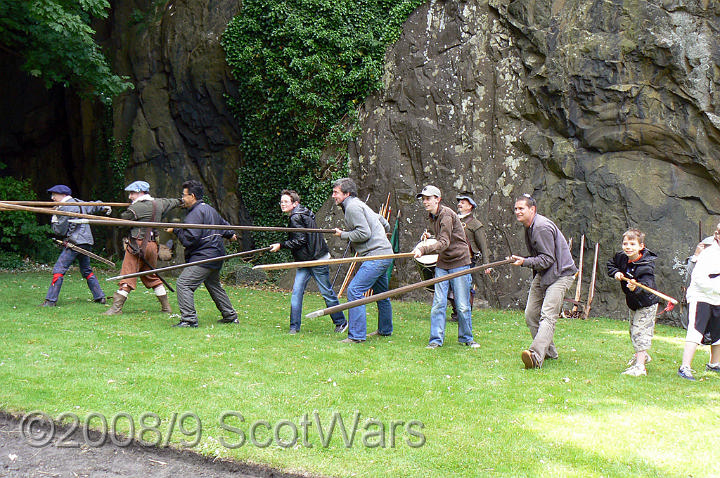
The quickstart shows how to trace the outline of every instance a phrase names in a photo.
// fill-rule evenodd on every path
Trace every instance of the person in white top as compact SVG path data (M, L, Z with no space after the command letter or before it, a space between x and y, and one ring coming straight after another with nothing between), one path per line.
M697 262L692 272L690 285L687 290L686 298L688 302L689 320L684 351L681 366L678 371L678 375L684 379L695 380L691 367L691 363L699 344L711 345L710 360L706 367L706 371L720 373L720 224L718 224L714 236L714 241L701 252L697 258Z

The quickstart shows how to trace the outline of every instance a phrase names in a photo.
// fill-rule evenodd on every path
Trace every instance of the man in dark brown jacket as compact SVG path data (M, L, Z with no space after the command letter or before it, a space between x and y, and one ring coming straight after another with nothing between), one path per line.
M437 242L431 245L417 247L413 252L416 258L426 254L439 254L435 270L435 277L440 277L470 268L471 261L470 252L466 239L465 231L459 218L453 210L441 204L441 192L436 186L427 185L416 197L422 200L424 208L429 213L430 229ZM480 346L473 340L470 304L470 290L472 278L470 274L435 284L433 305L431 311L431 327L429 344L426 348L433 349L443 346L445 330L448 288L452 283L458 314L458 339L461 344L475 348Z

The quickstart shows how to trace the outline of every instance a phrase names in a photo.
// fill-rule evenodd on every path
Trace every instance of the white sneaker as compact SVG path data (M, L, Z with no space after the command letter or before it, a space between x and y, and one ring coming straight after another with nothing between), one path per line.
M625 370L625 371L621 373L626 375L633 376L646 376L647 374L646 370L644 366L645 365L633 365Z
M635 365L636 363L636 355L633 355L629 362L627 363L627 367L631 367ZM645 364L649 363L653 360L652 359L649 353L645 355L647 356L646 357Z

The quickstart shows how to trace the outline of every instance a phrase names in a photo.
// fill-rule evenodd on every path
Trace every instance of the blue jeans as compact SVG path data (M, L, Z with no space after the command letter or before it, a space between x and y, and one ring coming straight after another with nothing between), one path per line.
M392 263L392 258L362 262L357 272L348 287L347 292L348 301L358 300L363 297L364 293L371 289L377 294L385 292L389 289L389 282L386 272ZM348 337L355 340L365 340L367 333L366 310L365 305L350 308L348 313L349 325ZM386 337L393 333L392 316L392 307L389 299L384 299L377 302L378 312L378 333Z
M90 258L75 251L69 248L64 248L57 260L53 268L53 279L46 295L46 300L54 303L58 300L64 276L76 258L78 260L80 272L87 281L88 286L92 294L93 300L100 300L106 296L102 289L97 278L94 274L90 262ZM86 245L80 245L83 249L90 250L92 246Z
M433 304L431 309L430 344L443 345L445 332L448 288L452 285L458 317L458 339L460 343L466 343L473 342L472 325L470 302L470 290L472 283L472 276L469 274L435 284ZM442 277L449 274L469 269L469 265L447 270L437 267L435 269L435 277Z
M314 279L323 298L327 307L339 305L339 301L337 296L331 286L329 278L329 265L321 266L301 268L297 269L296 272L291 300L290 323L290 329L300 330L301 324L302 306L304 294L308 283L311 277ZM337 312L331 315L332 320L335 325L344 325L346 321L343 312Z

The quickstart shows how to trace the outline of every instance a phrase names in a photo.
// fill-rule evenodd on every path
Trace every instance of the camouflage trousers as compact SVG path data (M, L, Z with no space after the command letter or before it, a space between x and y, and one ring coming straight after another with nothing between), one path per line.
M630 323L630 333L631 341L636 352L646 351L650 349L654 332L655 318L658 305L653 303L653 305L641 308L635 311L630 310L630 315L629 319Z

